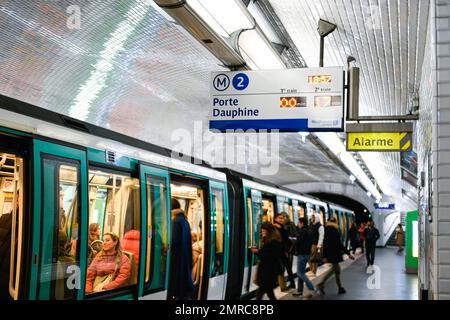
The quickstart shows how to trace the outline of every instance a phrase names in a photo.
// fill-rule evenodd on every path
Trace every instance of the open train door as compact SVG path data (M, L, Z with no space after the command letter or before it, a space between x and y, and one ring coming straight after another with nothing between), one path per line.
M147 240L141 242L141 252L145 254L140 254L139 283L138 294L145 299L155 299L162 300L167 298L168 276L170 254L169 249L171 220L169 208L170 208L170 192L169 175L168 170L157 168L140 163L141 202L142 214L142 222L141 227L142 239Z

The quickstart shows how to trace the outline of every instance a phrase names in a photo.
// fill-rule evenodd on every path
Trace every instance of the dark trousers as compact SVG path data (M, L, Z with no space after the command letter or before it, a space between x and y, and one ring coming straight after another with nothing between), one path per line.
M326 272L322 281L317 285L320 289L321 286L323 288L326 281L334 274L335 276L336 283L339 289L342 288L342 283L340 277L341 271L339 263L334 263L336 264L332 264L331 268L327 271Z
M292 260L287 255L283 254L281 256L281 261L285 268L288 274L288 279L291 285L295 286L295 282L294 277L292 270Z
M256 300L262 300L263 295L266 294L270 300L277 300L273 291L273 289L263 288L259 287L256 294Z
M369 266L374 264L375 254L376 244L368 244L370 245L366 245L366 253L367 265Z

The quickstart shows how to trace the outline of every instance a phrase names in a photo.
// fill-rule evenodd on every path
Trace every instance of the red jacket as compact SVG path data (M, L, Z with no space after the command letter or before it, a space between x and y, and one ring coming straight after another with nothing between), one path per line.
M130 231L126 232L121 241L121 246L123 251L125 251L130 252L134 254L135 258L136 265L138 265L139 261L140 241L140 231L136 230L128 230Z
M89 267L87 271L86 285L85 289L86 293L92 293L93 289L93 284L96 276L104 276L113 273L116 269L116 262L115 251L114 253L106 255L101 256L97 255ZM121 259L117 273L115 279L104 287L105 290L110 290L118 288L127 285L130 278L131 272L131 264L129 258L123 254Z

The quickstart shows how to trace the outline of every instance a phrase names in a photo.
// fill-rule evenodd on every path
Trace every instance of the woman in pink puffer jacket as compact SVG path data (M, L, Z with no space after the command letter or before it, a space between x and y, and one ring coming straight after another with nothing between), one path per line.
M104 286L103 285L103 290L110 290L118 288L128 284L131 272L131 264L129 258L121 252L120 240L118 236L112 233L106 233L103 238L103 246L102 251L98 253L87 270L87 274L85 290L87 294L91 294L95 288L93 288L94 283L97 276L101 277L110 274L114 274L113 280Z

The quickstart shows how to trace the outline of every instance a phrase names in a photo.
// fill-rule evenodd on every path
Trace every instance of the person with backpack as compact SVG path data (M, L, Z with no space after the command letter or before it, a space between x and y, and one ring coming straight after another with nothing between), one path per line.
M368 223L368 227L364 230L365 243L366 251L367 267L371 266L374 264L375 254L376 245L377 241L380 237L380 235L378 229L376 229L373 221L372 221Z
M308 298L312 297L313 293L317 293L318 291L314 286L306 274L306 266L310 258L312 245L313 241L313 237L311 232L307 226L308 223L306 218L299 218L299 228L297 236L297 240L295 246L295 254L297 257L297 267L298 281L297 292L293 293L293 296L298 297L303 297ZM309 289L309 293L307 295L303 295L303 289L305 283L308 289Z

